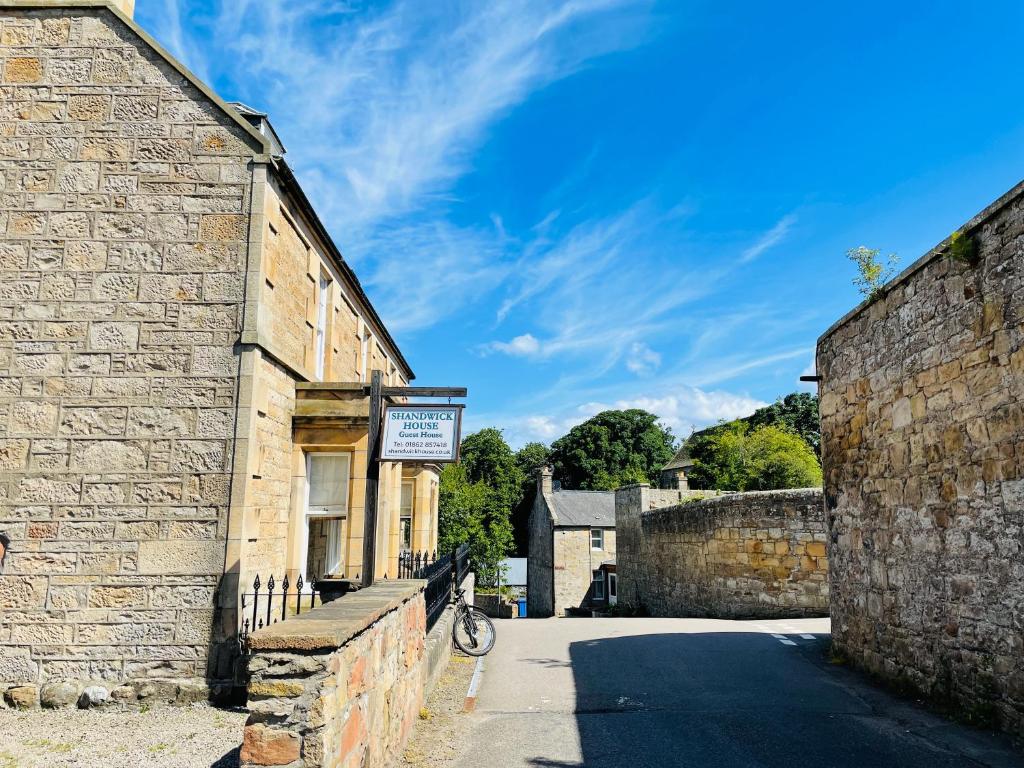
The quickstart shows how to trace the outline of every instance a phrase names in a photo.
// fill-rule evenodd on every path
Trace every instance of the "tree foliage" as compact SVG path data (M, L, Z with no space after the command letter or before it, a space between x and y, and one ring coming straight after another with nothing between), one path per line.
M529 517L531 513L536 493L536 477L535 470L539 467L547 465L550 460L550 449L542 443L532 442L526 444L515 453L515 462L524 475L521 500L514 509L512 515L512 520L516 553L525 556L528 552L529 526Z
M461 443L461 464L446 466L441 475L439 495L439 548L444 553L467 541L470 546L470 553L478 580L484 585L496 584L498 563L511 552L513 545L512 511L519 503L523 494L524 475L517 465L514 455L498 429L488 428L466 436Z
M783 426L769 424L753 427L744 420L736 420L694 434L687 443L688 452L694 464L688 474L692 487L723 490L748 491L821 486L822 472L817 456L807 442L798 434Z
M820 426L817 396L805 392L789 394L770 405L757 410L749 417L743 419L752 429L767 425L780 426L799 435L809 444L816 455L820 455Z
M674 439L670 430L659 424L655 415L640 409L604 411L570 430L568 434L554 442L551 449L551 460L557 478L566 489L611 490L623 485L636 482L657 482L661 467L672 457Z

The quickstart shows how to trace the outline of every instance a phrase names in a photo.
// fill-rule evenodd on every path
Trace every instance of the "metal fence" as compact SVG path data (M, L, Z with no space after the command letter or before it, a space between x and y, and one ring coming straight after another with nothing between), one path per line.
M426 580L425 597L428 631L433 627L452 598L454 588L464 580L470 569L468 544L463 544L445 556L438 558L436 554L424 553L403 553L399 563L400 578L417 578Z
M252 586L252 591L241 593L241 625L239 629L239 641L244 651L251 632L298 615L322 603L320 592L311 584L305 584L300 575L296 581L293 589L287 576L282 579L279 587L272 574L265 585L257 574ZM454 587L464 580L470 569L468 544L464 544L439 559L436 552L404 552L399 555L399 578L417 578L426 580L425 598L427 614L427 629L432 628L452 598Z
M422 569L438 560L436 549L434 552L420 552L404 551L399 554L398 565L398 579L417 578Z
M290 591L290 586L287 574L281 581L279 591L275 591L275 579L272 574L264 586L258 574L254 579L252 592L241 593L241 626L239 630L239 640L244 650L247 645L248 637L251 632L279 621L285 621L291 616L296 616L315 607L318 602L319 593L313 584L305 584L301 575L296 579L294 591Z

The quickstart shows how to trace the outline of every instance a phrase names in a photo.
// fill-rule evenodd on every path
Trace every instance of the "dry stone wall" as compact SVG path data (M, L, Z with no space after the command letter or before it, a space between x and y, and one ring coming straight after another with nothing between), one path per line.
M818 343L824 473L831 543L833 640L838 650L862 668L978 718L993 720L1018 734L1024 732L1024 320L1024 186L1018 186L963 228L976 248L976 265L953 261L945 256L946 242L910 267L878 301L858 309L829 330Z
M618 602L645 610L654 616L691 616L725 618L766 618L828 615L829 592L823 495L820 488L731 494L702 499L699 492L685 493L691 500L678 503L678 491L658 491L636 484L616 491ZM657 507L673 495L673 506Z
M0 577L0 683L36 686L62 681L136 682L117 690L125 701L159 692L167 699L206 675L216 588L223 570L238 371L236 354L248 233L250 162L263 146L110 12L102 9L7 9L0 10L0 528L11 539Z
M245 729L241 757L243 767L288 765L292 768L350 768L395 765L418 717L428 676L425 648L426 622L422 580L383 582L285 622L253 633L250 661L249 705L251 713Z

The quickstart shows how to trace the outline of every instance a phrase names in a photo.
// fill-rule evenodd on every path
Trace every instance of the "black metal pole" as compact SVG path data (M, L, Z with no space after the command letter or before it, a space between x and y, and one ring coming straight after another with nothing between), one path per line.
M363 553L363 569L361 583L364 588L374 583L376 547L376 528L378 504L378 490L380 471L378 446L382 406L382 371L373 370L371 375L367 448L366 486L364 508Z

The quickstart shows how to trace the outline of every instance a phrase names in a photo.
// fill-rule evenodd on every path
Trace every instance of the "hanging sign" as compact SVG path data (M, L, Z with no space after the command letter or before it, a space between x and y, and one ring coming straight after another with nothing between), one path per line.
M385 406L382 444L380 459L385 461L457 462L459 457L462 405L433 405L402 404Z

